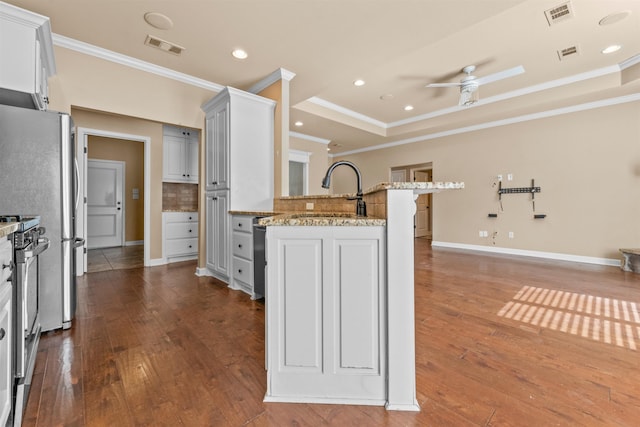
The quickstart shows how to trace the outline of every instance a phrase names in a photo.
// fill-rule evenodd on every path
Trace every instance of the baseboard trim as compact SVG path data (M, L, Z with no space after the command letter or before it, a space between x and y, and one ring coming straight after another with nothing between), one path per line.
M155 259L149 259L148 267L152 267L156 266L165 265L167 262L166 258L159 258Z
M437 247L467 250L494 253L539 258L582 263L620 267L622 261L615 259L601 258L549 252L526 250L500 247L476 245L437 241L432 241L432 246Z
M144 240L139 240L135 241L126 241L124 246L131 246L144 245Z

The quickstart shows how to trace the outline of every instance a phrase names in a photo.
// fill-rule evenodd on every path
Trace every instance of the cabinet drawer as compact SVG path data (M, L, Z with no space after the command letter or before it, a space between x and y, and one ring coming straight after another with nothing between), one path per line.
M250 234L234 231L233 236L233 254L250 260L253 258L253 244L252 235Z
M253 284L253 267L252 262L235 256L233 258L233 271L232 275L234 280L238 280L251 285Z
M165 230L165 239L190 238L197 237L198 233L198 227L197 223L167 223Z
M187 255L197 254L198 248L198 238L191 238L189 239L181 239L165 240L165 256L167 257Z
M242 231L246 232L251 233L252 221L253 217L245 216L234 216L233 219L233 230L238 231Z
M174 222L198 222L198 212L164 212L165 220L167 223Z

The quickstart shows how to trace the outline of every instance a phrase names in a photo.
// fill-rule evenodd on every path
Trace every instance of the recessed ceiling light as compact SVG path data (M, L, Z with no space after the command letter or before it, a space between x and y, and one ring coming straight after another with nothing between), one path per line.
M294 125L299 127L303 126L303 122L301 121L296 121L294 124Z
M627 10L619 12L617 12L606 16L599 21L599 25L603 26L607 25L611 25L621 21L627 17L631 14L631 11Z
M404 108L405 111L410 111L414 109L415 108L411 105L406 105Z
M248 56L247 52L245 50L238 48L239 49L235 49L232 51L232 55L237 59L246 59Z
M621 45L610 45L602 50L601 52L604 54L608 54L616 52L621 49Z
M354 85L360 87L358 86L363 86L365 83L365 81L360 79L358 79L353 82Z
M147 23L155 28L163 30L167 30L173 28L173 23L171 19L167 16L163 14L156 12L149 12L144 15L144 19Z

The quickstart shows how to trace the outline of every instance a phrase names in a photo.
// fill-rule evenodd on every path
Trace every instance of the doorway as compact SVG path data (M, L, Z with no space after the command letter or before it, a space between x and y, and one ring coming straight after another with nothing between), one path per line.
M432 194L421 194L416 200L416 213L414 217L414 238L421 238L432 239L433 231L432 233L433 222L432 218L433 202ZM390 170L390 182L431 182L433 179L433 166L431 162L419 164L392 167Z
M77 131L79 192L83 195L84 203L79 204L76 221L77 234L85 239L88 235L87 205L88 199L88 155L89 137L94 136L128 141L143 142L143 183L144 189L142 193L143 211L143 266L150 266L150 249L148 244L150 233L150 225L149 221L151 209L150 198L150 160L151 138L147 136L135 135L97 129L78 127ZM78 261L75 274L81 275L88 271L88 252L83 248L79 248L76 254Z

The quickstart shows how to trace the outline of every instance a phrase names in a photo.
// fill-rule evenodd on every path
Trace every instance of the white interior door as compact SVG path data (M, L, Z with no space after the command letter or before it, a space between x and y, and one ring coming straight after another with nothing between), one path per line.
M415 218L415 237L427 237L431 238L432 233L431 228L430 208L431 200L431 194L421 194L416 201L417 208ZM431 181L431 171L425 170L427 171L414 171L414 182L427 182Z
M87 208L87 247L91 249L107 247L123 246L124 242L123 224L124 202L123 192L124 170L125 166L124 162L103 160L88 159Z

